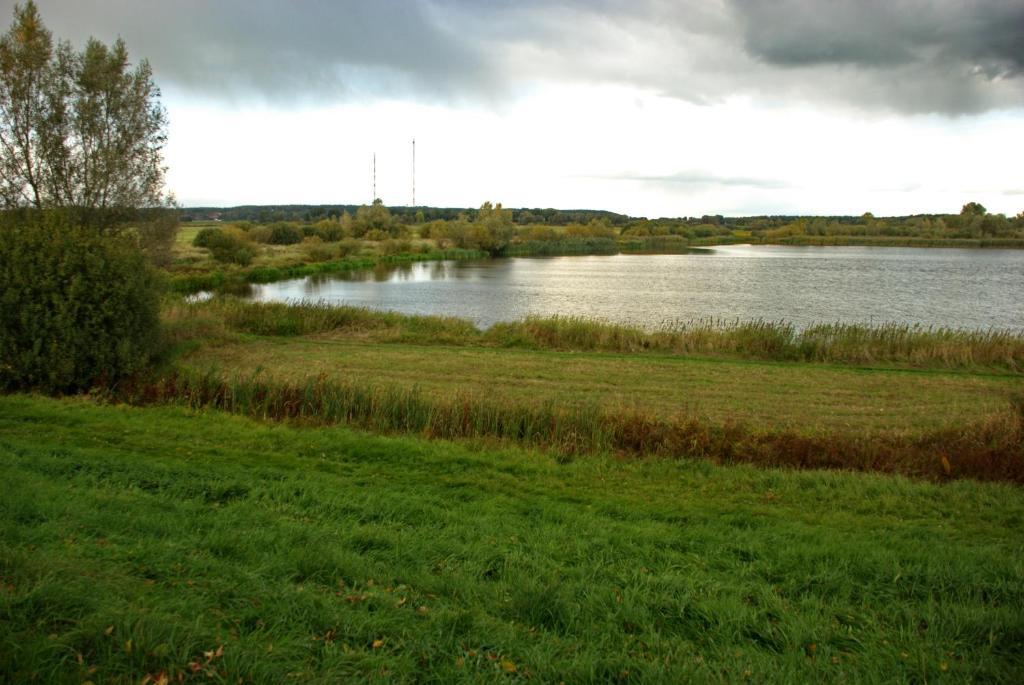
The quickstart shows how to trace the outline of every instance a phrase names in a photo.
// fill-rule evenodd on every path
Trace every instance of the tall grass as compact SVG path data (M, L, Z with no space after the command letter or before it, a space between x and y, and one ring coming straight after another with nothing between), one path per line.
M482 332L468 320L452 317L414 316L320 303L250 303L236 298L217 298L203 303L169 302L164 309L164 319L173 335L196 327L198 321L233 332L261 335L307 335L335 331L379 341L626 353L655 352L666 354L724 356L766 360L860 364L885 363L937 368L995 368L1016 372L1024 372L1024 333L1012 330L977 330L897 324L816 324L802 329L783 321L725 321L708 319L667 323L654 330L575 317L529 317L517 322L499 323Z
M211 408L252 417L320 425L343 423L378 432L410 433L440 439L480 438L552 450L563 455L612 452L624 456L651 456L696 458L722 462L805 468L832 468L894 473L934 479L967 478L1024 483L1024 398L1017 398L1013 405L979 422L936 430L915 436L887 433L864 435L834 432L804 433L788 430L752 430L739 423L716 424L699 416L682 414L666 418L634 409L610 409L591 404L571 406L550 404L528 406L465 394L443 397L428 396L416 389L337 382L321 377L297 383L268 380L257 375L226 377L214 371L195 373L178 371L141 385L121 388L119 398L137 404L182 403L192 408Z
M488 331L488 337L502 339L508 344L542 348L629 352L649 350L680 354L727 355L770 360L832 362L861 364L892 362L948 368L983 366L1003 367L1015 371L1024 370L1024 335L1017 331L1000 329L976 330L894 323L874 325L842 323L814 324L803 329L784 321L725 321L709 319L667 323L655 331L575 317L529 317L519 322L497 324Z
M1008 237L972 238L953 238L901 236L796 235L773 238L764 238L760 241L748 239L748 242L757 242L787 245L816 246L869 246L892 247L928 247L1019 249L1024 248L1024 239Z
M610 255L619 253L619 247L614 239L600 237L580 236L576 237L566 237L556 240L527 240L509 245L506 251L506 256L544 256L567 255Z
M334 306L324 303L252 303L231 297L218 297L202 302L189 302L173 299L164 303L163 317L169 335L176 338L201 337L224 337L239 333L270 336L287 336L308 335L333 331L388 341L445 344L463 344L480 338L481 332L468 320L451 317L406 315L394 312L383 312L360 307Z

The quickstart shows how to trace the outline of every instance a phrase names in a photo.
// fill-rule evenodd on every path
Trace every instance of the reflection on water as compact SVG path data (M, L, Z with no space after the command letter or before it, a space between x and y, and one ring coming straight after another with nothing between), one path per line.
M725 246L689 254L527 258L417 263L254 286L253 299L265 301L314 300L420 314L451 315L468 318L482 326L532 315L575 315L653 327L674 321L704 318L788 320L800 325L823 321L874 322L890 321L975 328L1024 328L1024 251L851 247Z

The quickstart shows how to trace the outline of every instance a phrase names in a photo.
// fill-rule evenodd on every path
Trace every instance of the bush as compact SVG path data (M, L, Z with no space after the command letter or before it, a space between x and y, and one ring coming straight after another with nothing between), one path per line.
M145 369L149 364L159 341L159 286L136 240L129 235L82 227L62 213L12 213L0 220L0 388L54 392L68 392L86 389L98 384L110 384Z
M291 224L283 223L272 224L268 243L276 245L287 245L296 244L302 241L304 237L302 231L297 227Z
M231 232L218 228L204 228L198 232L193 241L194 246L209 249L214 259L221 262L238 264L245 266L250 264L254 256L254 250L241 236L246 235L237 230Z
M317 235L304 241L302 247L308 259L315 262L331 261L338 253L337 247L332 244L323 242Z
M362 249L362 242L357 239L350 238L340 241L337 246L338 254L341 257L354 256L358 256Z
M247 230L247 237L253 242L265 244L269 244L271 235L271 227L264 225L257 225Z
M391 256L409 253L412 251L412 245L410 241L406 240L389 239L381 242L381 254L385 256Z
M317 235L326 242L335 242L347 237L349 237L341 223L336 221L320 221L315 226Z
M197 234L192 242L193 246L197 247L210 249L217 238L223 232L218 228L202 228Z

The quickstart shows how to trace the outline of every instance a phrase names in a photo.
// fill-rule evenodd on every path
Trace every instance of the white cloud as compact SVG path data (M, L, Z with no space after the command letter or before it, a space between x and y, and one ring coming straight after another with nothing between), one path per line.
M417 202L438 206L476 206L487 199L511 206L607 209L645 216L770 213L885 214L955 211L967 200L978 200L991 210L1016 214L1020 198L1003 192L1024 150L1018 131L1021 113L999 113L953 121L940 117L861 116L842 111L762 106L751 100L738 98L712 106L698 106L637 89L609 86L539 87L529 96L499 110L478 106L441 106L395 100L333 106L278 109L270 106L201 104L173 92L168 98L172 126L168 156L170 185L184 204L359 203L371 200L371 155L378 153L378 195L391 205L411 202L411 138L417 138Z

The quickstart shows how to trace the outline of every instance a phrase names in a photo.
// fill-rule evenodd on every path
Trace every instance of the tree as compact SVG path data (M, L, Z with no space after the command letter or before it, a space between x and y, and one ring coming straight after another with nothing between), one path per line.
M15 5L15 21L8 33L0 39L0 197L7 208L29 204L41 209L43 205L45 173L43 147L44 122L48 119L49 90L52 85L53 52L51 33L44 28L34 3L30 1L24 8Z
M488 201L481 206L472 225L472 233L476 248L486 251L493 255L499 254L505 250L515 233L511 210L504 210L500 202L495 205Z
M13 25L0 40L0 199L6 208L29 206L37 208L71 207L85 210L132 209L165 205L162 150L166 140L167 118L147 60L132 68L124 42L119 40L109 47L92 38L79 54L65 40L54 49L52 35L43 25L35 3L30 0L24 6L16 5Z
M963 216L979 216L987 214L987 209L979 203L975 202L969 202L962 206L962 209L960 213Z
M7 211L0 212L0 388L68 392L114 382L145 370L158 347L160 282L146 262L144 254L157 261L169 255L178 218L166 208L161 153L166 137L166 117L147 62L131 69L123 41L108 47L92 39L79 54L66 41L55 47L32 1L15 6L13 26L0 39L0 206Z
M399 228L394 222L391 214L381 199L377 198L373 202L371 206L361 206L357 209L353 225L355 237L362 237L371 232L376 231L393 236Z

